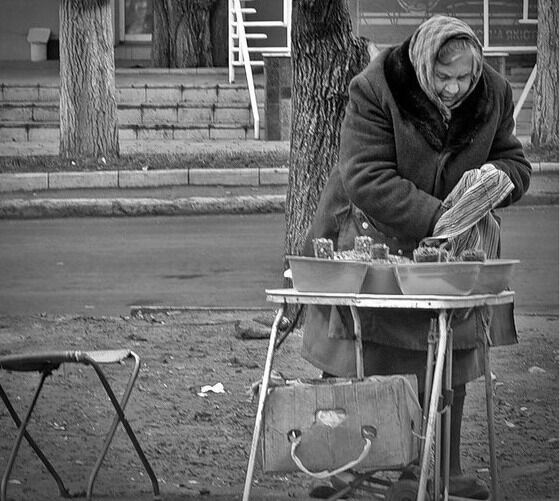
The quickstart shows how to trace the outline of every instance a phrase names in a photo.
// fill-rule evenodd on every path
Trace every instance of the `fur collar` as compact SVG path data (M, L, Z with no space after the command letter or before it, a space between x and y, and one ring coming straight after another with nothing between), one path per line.
M427 97L420 87L415 72L408 55L410 39L390 50L384 62L384 71L388 85L397 104L404 118L410 121L436 151L443 151L454 153L471 143L479 129L487 120L492 112L490 93L491 89L487 82L487 72L485 68L474 90L460 106L452 111L452 116L448 127L446 127L443 118L435 106Z

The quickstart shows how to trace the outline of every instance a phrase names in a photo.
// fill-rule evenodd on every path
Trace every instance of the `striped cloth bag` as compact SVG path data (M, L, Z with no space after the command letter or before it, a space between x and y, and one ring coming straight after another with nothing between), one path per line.
M505 173L497 169L491 164L484 164L481 168L467 171L444 201L442 205L445 211L435 226L433 236L423 241L423 245L443 244L452 257L458 256L465 250L481 249L485 251L487 257L491 259L498 258L500 230L498 222L491 211L514 189L514 185Z

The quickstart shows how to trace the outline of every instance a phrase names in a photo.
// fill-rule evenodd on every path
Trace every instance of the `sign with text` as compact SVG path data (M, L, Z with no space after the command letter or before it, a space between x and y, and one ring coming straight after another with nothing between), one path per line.
M368 38L379 46L393 45L400 43L413 33L420 24L431 16L439 14L457 17L468 23L487 49L536 51L537 29L537 0L486 0L488 9L485 9L485 0L351 0L349 2L355 29L358 35Z

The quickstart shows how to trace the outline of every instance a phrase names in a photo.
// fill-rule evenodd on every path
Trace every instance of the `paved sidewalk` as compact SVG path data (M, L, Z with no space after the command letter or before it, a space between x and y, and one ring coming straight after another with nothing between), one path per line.
M170 85L175 84L192 85L215 84L217 80L225 84L229 83L227 67L213 68L180 68L126 67L132 62L116 60L115 81L116 86L124 86L150 84L158 85ZM60 60L48 60L39 62L19 61L0 61L0 82L4 84L60 86ZM246 79L244 71L236 71L235 84L246 85ZM264 85L264 76L262 72L254 74L254 80L257 85Z
M284 212L288 179L288 168L272 168L262 166L258 168L141 170L7 174L0 174L0 218L36 218L49 217L177 215L228 213ZM171 141L122 142L123 153L185 153L194 154L219 151L226 152L244 151L289 153L289 142L248 141L222 141L195 143ZM529 191L518 205L558 205L558 163L537 162L532 164L534 173ZM7 145L18 155L39 155L41 145L4 144L0 146L0 155L5 154Z

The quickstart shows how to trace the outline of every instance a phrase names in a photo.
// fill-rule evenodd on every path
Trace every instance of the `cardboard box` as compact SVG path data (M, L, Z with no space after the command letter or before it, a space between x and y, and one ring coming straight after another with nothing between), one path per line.
M422 414L418 401L416 376L375 376L360 380L328 379L296 382L271 388L265 402L263 431L261 444L262 464L264 472L284 472L297 471L298 467L291 457L290 433L294 430L301 435L301 441L294 452L306 468L313 472L337 469L358 458L363 450L366 442L362 434L364 427L375 432L369 453L354 469L360 471L382 467L400 468L418 457L418 437L421 431Z

